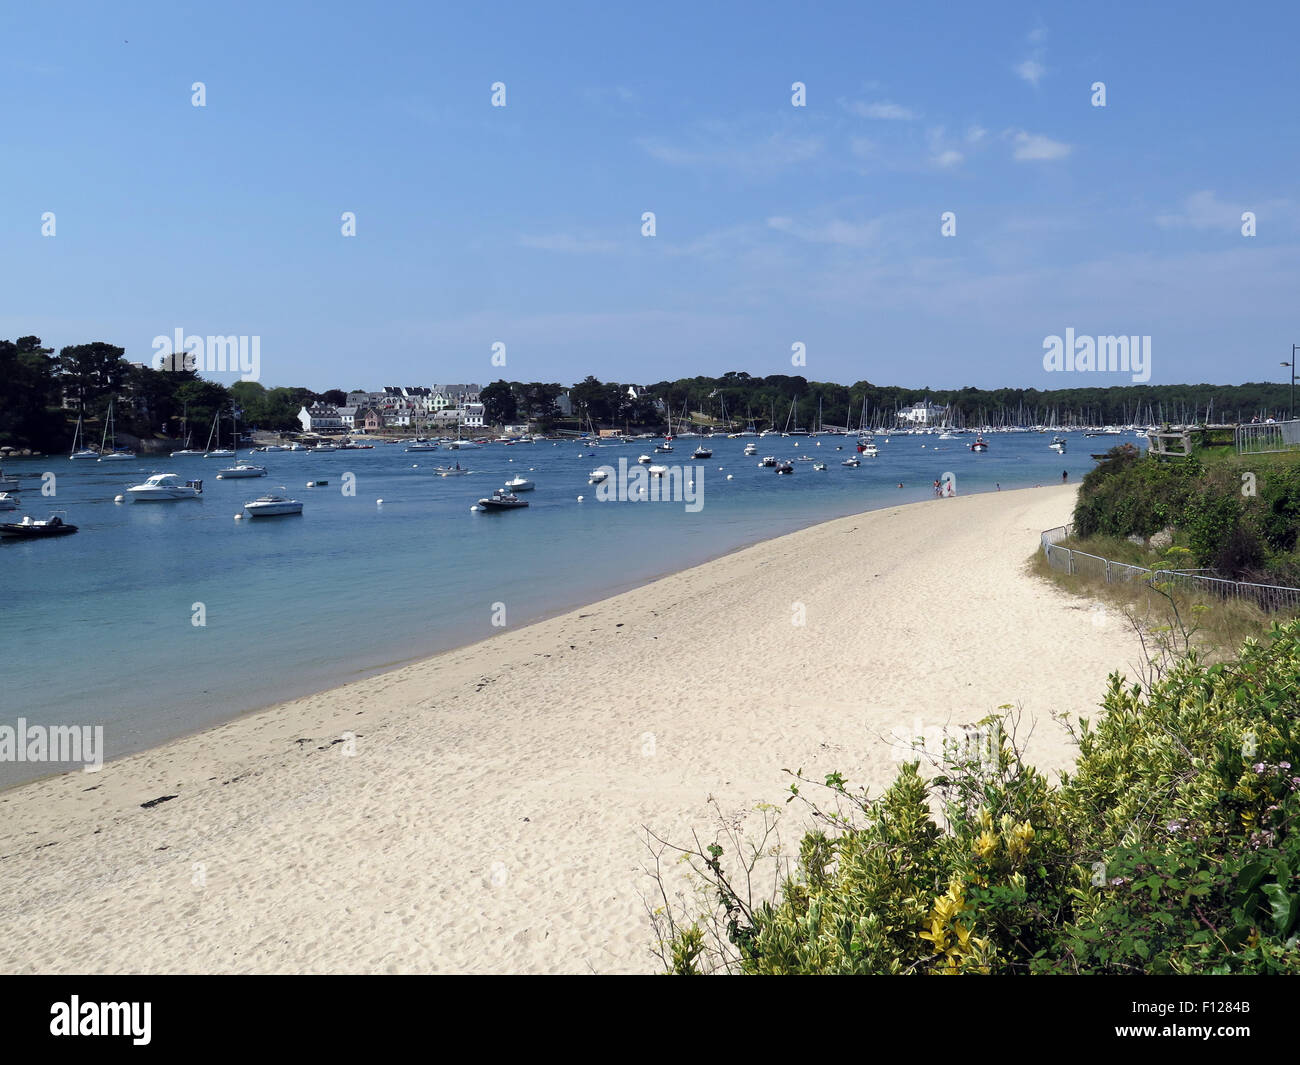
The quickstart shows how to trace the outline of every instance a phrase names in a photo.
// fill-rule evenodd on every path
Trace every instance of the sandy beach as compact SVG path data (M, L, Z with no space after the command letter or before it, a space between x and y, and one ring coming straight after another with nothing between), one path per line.
M978 720L1006 702L1021 705L1029 758L1042 768L1061 768L1073 754L1051 711L1092 715L1112 669L1131 671L1139 650L1127 624L1039 581L1024 571L1041 530L1069 521L1075 486L1054 486L918 503L843 518L760 544L573 612L371 678L272 708L107 765L99 774L72 773L0 793L0 972L654 972L641 892L649 893L641 825L677 841L711 828L710 796L729 812L783 799L786 766L817 774L836 770L878 792L898 768L894 737Z

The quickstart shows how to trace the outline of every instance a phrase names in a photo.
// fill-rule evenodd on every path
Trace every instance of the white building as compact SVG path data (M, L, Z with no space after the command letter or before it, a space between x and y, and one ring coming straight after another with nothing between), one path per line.
M305 432L341 432L345 427L338 409L331 404L315 403L309 408L305 406L300 409L298 419Z
M900 425L906 425L910 427L922 427L941 422L946 408L931 404L927 401L914 403L911 407L898 411L897 420Z

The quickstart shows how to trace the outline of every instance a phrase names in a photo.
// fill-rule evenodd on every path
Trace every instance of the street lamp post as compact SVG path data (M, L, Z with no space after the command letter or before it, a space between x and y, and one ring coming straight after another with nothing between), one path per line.
M1282 362L1281 365L1290 368L1291 372L1291 384L1289 420L1294 420L1295 416L1294 409L1294 398L1296 374L1296 352L1300 349L1300 345L1292 344L1292 358L1290 362Z

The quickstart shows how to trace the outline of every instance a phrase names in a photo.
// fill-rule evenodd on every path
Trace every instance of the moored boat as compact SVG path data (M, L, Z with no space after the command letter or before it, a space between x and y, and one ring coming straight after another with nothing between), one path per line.
M300 515L304 509L301 501L280 496L269 495L260 497L244 504L244 510L252 517L258 517L292 515Z
M78 533L78 527L64 522L57 515L45 520L35 520L26 515L20 523L0 523L0 539L31 539L48 538Z
M202 480L182 481L178 475L171 473L164 473L151 475L144 483L129 487L126 491L133 501L166 501L198 498L202 493Z

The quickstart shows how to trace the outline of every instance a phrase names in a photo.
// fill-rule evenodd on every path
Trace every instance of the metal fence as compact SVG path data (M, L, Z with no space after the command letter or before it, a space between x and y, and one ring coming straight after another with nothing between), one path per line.
M1235 436L1236 451L1240 455L1247 455L1290 451L1300 449L1300 419L1276 422L1240 424L1236 427Z
M1167 585L1184 591L1211 595L1224 600L1232 599L1252 602L1265 611L1300 611L1300 589L1288 587L1227 580L1189 571L1157 570L1117 562L1060 545L1071 536L1072 524L1044 531L1041 535L1041 544L1049 565L1061 572L1103 580L1108 584L1141 580L1154 585Z

